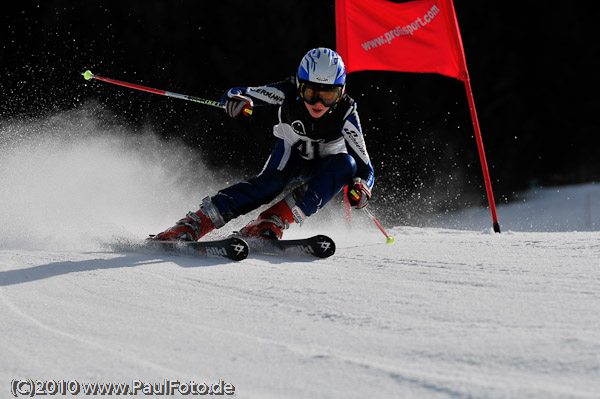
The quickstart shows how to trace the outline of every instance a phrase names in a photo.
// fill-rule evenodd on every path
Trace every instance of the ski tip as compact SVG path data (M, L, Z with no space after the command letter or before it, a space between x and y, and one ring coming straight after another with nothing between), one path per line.
M323 235L319 235L315 237L315 241L318 246L319 250L315 252L315 256L322 258L326 258L331 256L335 253L336 249L335 243L330 237Z
M227 257L235 261L239 261L243 260L247 258L249 253L249 248L248 243L244 240L238 237L228 237L230 249Z

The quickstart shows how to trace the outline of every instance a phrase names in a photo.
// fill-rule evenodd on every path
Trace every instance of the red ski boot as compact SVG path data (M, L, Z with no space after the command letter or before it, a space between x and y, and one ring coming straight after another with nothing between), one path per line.
M157 235L152 239L164 241L196 241L216 228L222 227L224 224L223 220L219 212L210 201L207 197L197 212L190 212L173 226L163 232Z
M295 221L301 224L305 217L301 210L295 206L291 209L285 198L268 209L262 212L257 219L253 221L240 230L240 234L248 236L269 239L282 239L283 230L289 228L289 225Z

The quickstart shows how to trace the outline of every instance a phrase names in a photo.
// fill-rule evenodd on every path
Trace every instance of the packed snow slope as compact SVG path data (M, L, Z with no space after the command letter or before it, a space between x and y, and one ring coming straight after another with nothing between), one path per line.
M165 379L211 385L221 380L235 388L234 398L600 398L600 194L596 185L571 188L573 200L547 210L553 199L545 191L535 200L498 206L503 234L493 234L487 211L440 217L440 227L386 226L396 239L394 244L386 244L383 236L364 214L355 213L353 227L346 227L337 210L327 211L286 233L289 238L324 232L336 240L338 249L333 257L320 260L253 255L241 262L116 251L115 242L141 238L164 229L227 181L202 171L202 163L175 144L161 142L149 134L131 134L124 128L104 125L84 111L26 123L6 123L1 126L0 179L0 397L12 397L13 379L72 381L87 383L164 383ZM563 212L580 212L581 226L560 224ZM536 223L548 220L545 214L551 212L553 228ZM230 229L237 228L247 220L238 221Z

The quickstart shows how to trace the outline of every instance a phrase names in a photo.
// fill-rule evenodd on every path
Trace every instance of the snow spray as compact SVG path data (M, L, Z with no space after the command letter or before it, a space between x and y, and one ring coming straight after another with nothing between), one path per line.
M141 132L118 124L109 112L95 104L80 109L34 120L3 123L0 127L0 248L96 248L99 243L110 241L118 236L142 238L170 226L190 210L196 210L202 198L221 185L214 173L207 173L198 155L181 143L167 142L152 132Z

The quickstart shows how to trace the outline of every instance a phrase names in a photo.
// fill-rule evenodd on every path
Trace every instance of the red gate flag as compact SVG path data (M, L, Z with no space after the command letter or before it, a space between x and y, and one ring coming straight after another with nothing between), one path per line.
M347 72L367 70L437 73L466 81L468 76L461 37L459 31L452 0L424 0L396 3L384 0L336 0L336 49L344 61Z
M396 3L385 0L336 0L336 49L344 61L347 73L365 70L373 70L430 73L436 73L456 78L464 82L466 90L488 198L493 221L494 232L500 232L493 193L477 116L460 33L452 0L419 0L402 3Z

